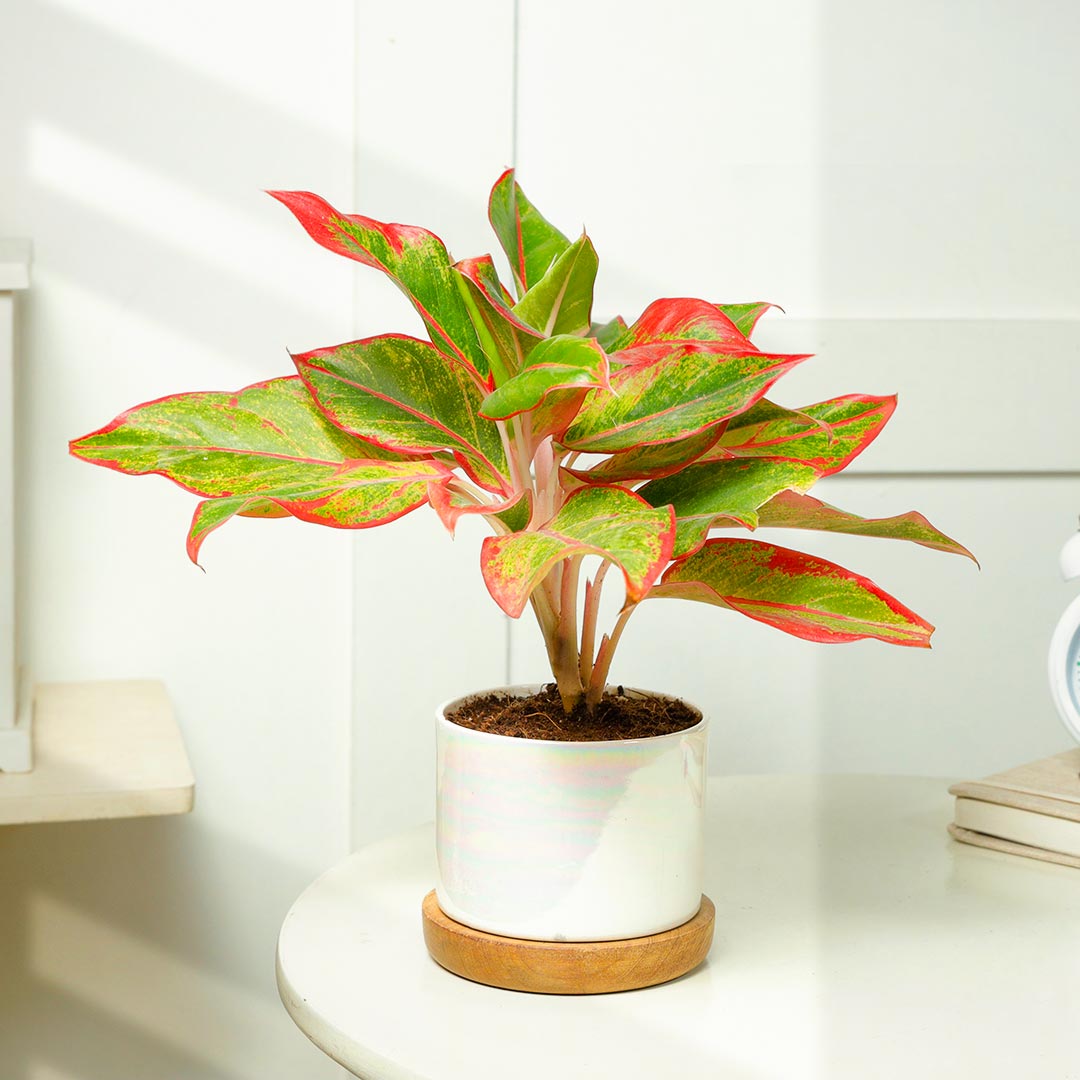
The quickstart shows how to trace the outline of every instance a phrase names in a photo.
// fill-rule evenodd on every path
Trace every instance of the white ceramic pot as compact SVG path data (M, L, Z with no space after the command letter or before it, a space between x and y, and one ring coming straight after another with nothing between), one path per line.
M437 714L437 900L446 915L473 928L512 937L551 941L618 940L665 931L692 919L699 907L702 893L707 720L677 733L649 738L590 742L558 742L510 737L468 729L448 719L465 698L442 705ZM519 695L535 693L537 686L518 686L503 691Z

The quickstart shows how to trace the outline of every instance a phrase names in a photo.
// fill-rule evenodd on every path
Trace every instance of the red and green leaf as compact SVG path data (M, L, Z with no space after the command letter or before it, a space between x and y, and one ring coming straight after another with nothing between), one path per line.
M547 395L531 414L530 419L534 442L538 443L548 436L552 436L556 441L561 440L566 430L576 417L589 393L588 390L570 389L568 390L556 390Z
M255 496L241 496L232 498L207 499L197 505L189 529L186 546L187 553L191 561L197 565L202 544L208 535L235 516L265 517L270 518L290 516L287 511L268 500Z
M780 492L791 490L805 491L816 482L819 474L810 466L800 462L764 459L707 462L691 465L674 475L648 482L638 493L653 506L672 506L676 515L677 536L672 558L679 558L699 549L703 545L714 522L722 518L750 528L759 525L758 510Z
M718 425L684 439L632 449L615 454L591 468L563 467L575 478L588 483L611 483L654 479L678 472L711 450L722 435L722 426Z
M428 484L446 481L453 473L441 462L395 456L337 429L322 415L298 377L290 377L257 384L235 393L191 393L164 398L130 409L106 427L71 443L72 453L88 461L133 475L158 474L209 500L196 510L187 547L194 561L205 536L233 516L280 516L284 514L340 528L364 528L388 522L427 502Z
M546 336L566 334L583 335L590 329L594 287L598 266L597 255L590 239L584 234L558 257L541 279L530 287L514 308L514 314Z
M519 372L485 398L480 408L480 415L492 419L505 419L535 408L552 391L571 388L610 388L608 358L595 340L567 335L545 338L530 353Z
M752 303L720 304L715 305L720 311L731 320L742 334L749 338L761 316L768 310L776 305L765 302L750 302Z
M763 528L789 528L905 540L930 548L964 556L979 564L973 554L962 545L937 529L920 513L913 511L886 518L865 518L842 510L808 495L789 490L778 494L758 509L757 526ZM724 527L724 522L717 522L718 527Z
M197 506L189 531L187 546L189 557L196 563L203 542L208 534L234 516L277 517L288 515L307 522L346 529L365 529L388 523L427 503L431 492L440 488L452 474L446 467L430 460L414 459L399 461L355 461L346 463L322 476L310 469L296 483L277 486L265 497L243 496L205 500Z
M531 515L532 495L526 491L517 492L506 499L492 503L480 503L447 483L432 483L429 488L429 502L450 534L455 535L457 525L462 517L480 515L488 519L499 532L516 532L526 528Z
M509 494L508 465L498 426L478 415L482 395L463 366L447 358L427 342L399 335L385 335L294 355L296 366L322 411L339 428L390 450L412 454L448 450L477 483L489 490Z
M315 241L327 249L382 271L392 279L411 301L423 320L435 345L467 363L483 378L488 375L488 365L451 266L451 261L442 239L420 227L380 222L366 217L341 213L320 197L304 191L270 191L271 195L286 206Z
M591 452L619 452L647 445L670 442L700 433L745 410L758 401L781 376L808 357L801 355L784 355L747 352L735 355L724 353L725 343L704 341L677 345L676 350L658 361L624 366L611 375L612 392L592 391L561 440L570 449Z
M297 470L314 469L319 477L349 461L374 459L401 460L399 456L340 430L322 415L298 376L258 383L236 392L198 392L175 395L148 402L126 411L104 427L70 443L73 456L131 475L159 474L202 497L255 496L297 479Z
M454 267L479 338L489 363L494 385L501 385L523 366L526 357L545 336L517 315L512 307L512 300L499 280L491 256L485 256L459 261Z
M605 323L591 323L589 330L589 336L594 337L603 349L610 352L614 345L628 329L626 322L621 316L617 316Z
M619 362L631 364L650 363L663 358L681 347L686 351L691 351L703 342L709 343L709 351L734 355L758 351L732 320L715 305L702 300L690 298L659 299L648 306L636 322L614 341L609 350Z
M570 245L570 241L543 217L527 198L515 179L514 169L507 169L495 183L489 196L489 219L510 265L519 297L523 297L530 288L542 279L554 263Z
M825 643L840 643L869 638L900 646L928 647L934 627L868 579L823 559L754 540L720 538L709 541L699 552L671 566L649 596L695 600L730 609L804 639Z
M628 602L642 599L670 559L675 527L671 512L654 509L633 493L618 487L582 488L571 495L560 511L539 529L485 539L481 559L484 578L492 597L507 614L515 618L521 614L531 594L558 561L570 557L588 554L603 556L619 566L625 577Z
M895 410L896 396L876 397L864 395L847 395L807 406L800 410L790 410L764 399L731 420L708 457L718 459L734 456L742 458L757 457L798 461L812 465L823 476L831 475L847 467L879 434Z

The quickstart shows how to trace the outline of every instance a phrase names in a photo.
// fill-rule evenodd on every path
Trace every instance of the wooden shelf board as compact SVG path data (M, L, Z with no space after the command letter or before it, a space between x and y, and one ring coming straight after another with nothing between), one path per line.
M155 680L40 684L34 690L34 770L28 773L0 773L0 825L176 814L190 812L194 798L194 779L186 750L163 684Z

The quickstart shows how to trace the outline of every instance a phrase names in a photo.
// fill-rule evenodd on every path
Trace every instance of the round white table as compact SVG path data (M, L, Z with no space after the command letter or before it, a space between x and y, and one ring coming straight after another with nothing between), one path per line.
M952 811L947 781L911 778L770 776L711 779L706 890L717 906L716 939L708 961L694 973L660 987L614 995L558 997L501 991L459 979L429 960L422 940L420 904L434 880L432 828L424 827L369 847L343 861L308 888L285 918L278 947L278 985L290 1016L315 1044L357 1076L373 1080L572 1080L700 1078L949 1078L1069 1080L1080 1078L1080 871L958 844L945 835Z

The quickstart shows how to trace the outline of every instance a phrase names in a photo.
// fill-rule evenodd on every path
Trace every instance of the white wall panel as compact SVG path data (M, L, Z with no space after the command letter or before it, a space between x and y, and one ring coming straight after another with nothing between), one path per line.
M754 337L762 349L815 354L779 382L769 396L777 402L796 407L846 393L899 394L898 407L883 434L851 466L849 472L1035 473L1080 471L1080 442L1074 420L1080 395L1080 321L997 319L797 320L776 311L765 315Z
M821 280L825 315L850 317L1075 318L1078 313L1076 249L1080 243L1080 209L1074 196L1080 171L1074 120L1079 80L1075 44L1080 34L1080 5L1054 0L921 0L900 4L821 0L817 3L822 151L821 198ZM754 44L768 51L772 43L762 39Z
M700 295L717 300L775 299L792 312L817 313L820 204L818 189L821 111L818 103L820 51L817 5L798 0L740 5L675 2L660 9L649 1L582 3L564 0L520 0L518 160L522 185L547 216L570 234L585 224L600 256L597 311L633 315L658 296Z
M1073 43L1080 32L1080 7L1054 2L859 3L855 0L774 0L740 7L675 0L660 13L648 2L578 4L563 0L521 0L518 157L526 187L566 229L586 222L603 262L602 310L633 312L658 294L774 300L798 317L1069 318L1076 316L1075 251L1080 240L1080 212L1074 199L1078 164L1072 114L1078 91Z

